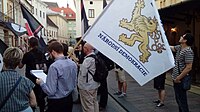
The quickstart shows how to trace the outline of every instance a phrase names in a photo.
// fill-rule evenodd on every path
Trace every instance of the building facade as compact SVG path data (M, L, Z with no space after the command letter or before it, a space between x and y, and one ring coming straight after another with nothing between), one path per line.
M46 25L46 7L48 6L39 0L0 0L0 11L1 17L0 22L1 20L0 31L0 39L4 42L9 46L15 46L24 47L28 48L27 41L28 35L24 35L20 37L16 37L10 30L6 28L5 24L2 22L9 22L17 24L21 26L21 27L25 27L25 22L23 18L22 13L20 6L20 2L24 5L29 12L44 26L45 29ZM45 35L44 37L44 34L41 30L38 34L40 38L41 36L45 41L46 43L47 39Z
M67 19L59 14L48 14L48 16L51 20L51 21L55 23L55 25L57 25L59 29L58 28L57 39L60 43L61 42L67 43L69 40L69 38L67 34L68 34L68 31L66 30L67 28Z
M69 44L75 44L73 41L75 40L76 32L76 14L69 6L69 4L67 4L67 7L55 7L58 5L54 5L57 3L44 2L46 3L50 6L49 7L52 11L56 12L62 16L66 18L67 22L67 29L65 29L68 34L67 33L67 38L69 39L67 39Z
M83 5L84 3L85 10L87 17L89 26L91 26L101 13L103 10L103 0L83 0ZM81 32L81 7L80 9L81 4L81 0L77 0L75 1L76 5L76 27L77 25L76 29L77 33L76 31L76 36L77 38L82 37ZM106 0L108 4L110 1L110 0Z
M200 6L200 1L198 0L156 0L156 4L158 8L159 13L164 27L165 33L167 37L168 41L170 45L175 45L179 44L180 35L181 37L187 30L187 32L191 32L194 35L195 39L193 48L195 56L192 72L193 76L192 77L193 80L192 80L194 84L200 84L200 70L199 72L200 66Z

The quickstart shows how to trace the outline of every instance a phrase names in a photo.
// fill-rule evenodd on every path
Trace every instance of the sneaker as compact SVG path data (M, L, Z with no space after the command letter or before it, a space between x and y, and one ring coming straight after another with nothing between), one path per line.
M157 100L153 101L153 103L159 104L160 102L160 100Z
M127 96L126 93L123 93L119 95L118 98L122 98Z
M114 93L112 94L114 95L121 95L123 93L118 91Z
M163 107L165 105L162 103L158 103L160 104L156 105L156 107Z

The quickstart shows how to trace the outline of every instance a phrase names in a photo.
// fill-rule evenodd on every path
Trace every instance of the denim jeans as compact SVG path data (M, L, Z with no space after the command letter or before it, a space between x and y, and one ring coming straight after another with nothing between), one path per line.
M33 111L30 106L28 108L22 111L19 112L33 112Z
M181 83L174 83L174 88L176 101L177 103L179 108L179 112L189 112L189 110L187 100L187 91L183 89Z

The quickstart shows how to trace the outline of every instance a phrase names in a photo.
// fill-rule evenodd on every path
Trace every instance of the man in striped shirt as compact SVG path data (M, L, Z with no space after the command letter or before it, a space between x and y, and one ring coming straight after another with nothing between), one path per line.
M170 47L173 52L176 52L175 63L175 67L173 68L172 77L174 85L174 88L176 101L179 107L179 112L189 112L189 110L187 100L187 90L184 90L182 86L181 81L187 74L188 76L189 71L191 71L193 62L194 54L192 49L191 48L191 47L193 43L193 36L189 33L187 33L182 36L181 36L179 41L180 43L180 45L174 46L170 46Z

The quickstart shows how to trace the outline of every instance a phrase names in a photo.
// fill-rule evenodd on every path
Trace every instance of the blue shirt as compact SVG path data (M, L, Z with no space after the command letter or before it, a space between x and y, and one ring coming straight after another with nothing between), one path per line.
M67 57L62 56L62 57L57 58L54 63L50 65L50 67L48 71L47 80L46 78L46 83L42 82L40 85L43 90L48 96L49 99L59 99L67 96L72 92L76 85L77 75L77 68L76 64L72 60L67 58Z

